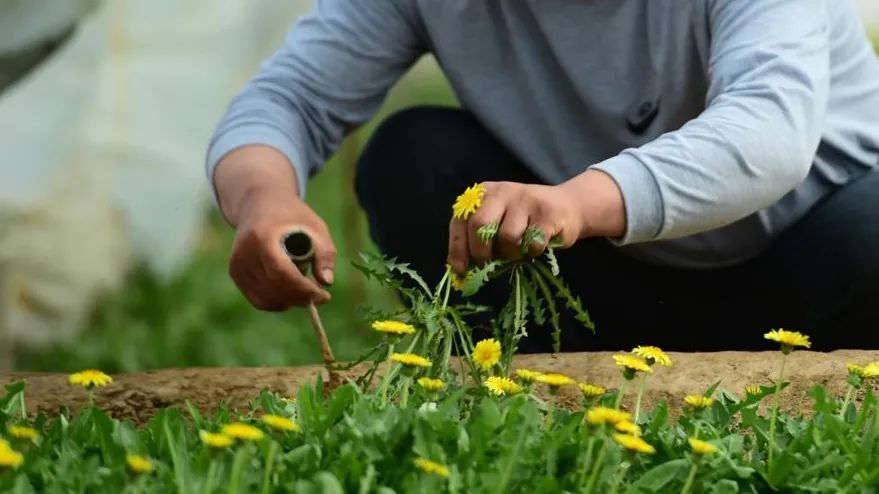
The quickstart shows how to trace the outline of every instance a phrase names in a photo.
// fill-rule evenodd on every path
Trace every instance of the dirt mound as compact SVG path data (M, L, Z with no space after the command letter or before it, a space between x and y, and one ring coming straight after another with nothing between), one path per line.
M187 398L204 411L212 409L223 400L237 407L243 406L263 388L291 397L303 383L314 382L323 369L317 366L304 367L168 369L148 372L114 375L114 384L96 391L96 403L114 417L141 423L153 416L158 409L170 406L181 406ZM771 384L780 366L780 352L719 352L714 353L671 353L675 365L670 368L658 368L648 381L645 403L649 407L656 401L665 399L675 408L683 395L701 392L719 379L723 388L740 394L746 384ZM810 407L809 390L816 384L824 385L833 393L845 393L846 362L864 363L879 360L879 351L847 351L825 352L796 352L789 357L785 378L793 383L782 395L782 407L807 411ZM525 355L516 357L515 367L567 374L577 379L611 388L618 388L624 381L608 352L549 355ZM27 381L27 405L31 411L55 414L67 408L75 410L87 403L85 391L67 384L66 375L38 373L0 373L0 384L6 384L23 379ZM562 390L559 400L573 404L579 401L576 389Z

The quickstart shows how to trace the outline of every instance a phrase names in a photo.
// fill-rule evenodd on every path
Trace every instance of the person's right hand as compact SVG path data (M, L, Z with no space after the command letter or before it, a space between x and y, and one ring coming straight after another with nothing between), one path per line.
M307 204L298 197L295 176L286 160L275 150L260 146L251 146L234 151L221 161L215 173L215 181L223 210L228 220L237 228L229 265L230 276L243 294L256 308L268 311L282 311L294 306L305 306L310 302L321 304L330 300L330 294L317 283L328 286L332 283L336 250L325 223ZM302 229L311 236L315 251L313 267L317 282L303 275L287 256L283 246L284 235L294 229Z

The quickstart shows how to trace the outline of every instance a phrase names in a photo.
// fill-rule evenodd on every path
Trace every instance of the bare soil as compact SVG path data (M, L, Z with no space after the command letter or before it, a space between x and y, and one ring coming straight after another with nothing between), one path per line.
M96 404L115 417L143 423L162 408L182 405L188 398L203 411L209 411L225 400L234 407L243 407L264 388L288 396L294 396L301 385L313 382L325 370L319 366L300 367L168 369L148 372L115 375L113 384L95 391ZM648 380L644 402L648 408L658 400L667 400L674 411L685 394L699 394L719 379L722 387L739 395L748 384L771 384L777 376L781 360L780 352L718 352L714 353L671 353L675 365L670 368L657 367ZM792 382L782 395L782 408L808 412L811 401L808 391L816 384L825 385L832 393L844 394L846 385L845 363L849 362L864 363L879 360L879 351L842 350L828 353L794 352L789 358L784 379ZM621 374L607 352L548 355L526 355L515 358L514 367L566 374L582 381L617 389L623 382ZM23 379L27 381L26 398L29 411L57 414L66 408L74 411L88 403L85 390L68 385L65 374L0 372L0 384L7 384ZM571 387L562 390L558 398L562 404L579 404L578 390ZM633 384L627 396L635 393Z

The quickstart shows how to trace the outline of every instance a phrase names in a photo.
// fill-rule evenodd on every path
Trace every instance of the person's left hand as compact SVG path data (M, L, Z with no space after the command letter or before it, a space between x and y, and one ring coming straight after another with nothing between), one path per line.
M522 255L537 256L542 254L550 240L561 248L571 247L578 239L588 236L621 236L625 230L625 212L621 194L615 182L603 172L590 170L562 184L554 186L501 182L483 182L485 191L481 204L473 214L465 218L453 218L450 224L448 262L456 273L463 273L471 263L478 264L494 259L518 260ZM524 248L521 244L528 228L538 228L543 234L540 242L534 241ZM485 243L479 234L479 228L494 223L498 224L497 234Z

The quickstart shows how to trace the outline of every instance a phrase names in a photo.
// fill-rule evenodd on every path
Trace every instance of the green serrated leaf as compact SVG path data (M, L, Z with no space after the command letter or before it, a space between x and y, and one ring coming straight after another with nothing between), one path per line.
M528 300L528 303L531 307L534 322L540 325L546 324L546 314L545 303L542 298L538 295L538 292L531 280L530 276L523 276L521 280L523 290Z
M594 324L588 313L583 307L579 297L573 295L565 283L558 277L554 276L549 268L541 263L535 263L534 265L545 280L556 289L558 298L565 301L566 307L570 309L573 313L574 318L586 328L595 331Z
M465 280L462 294L465 298L473 295L479 291L479 289L491 279L492 275L503 263L499 261L493 261L470 270L466 279Z
M677 478L686 476L688 461L684 459L675 459L661 464L654 467L642 474L640 478L632 484L627 492L629 494L651 493L666 492L666 487Z
M547 262L549 265L551 273L556 277L560 276L560 267L556 256L553 247L548 247L545 253L546 255Z
M477 233L481 241L486 244L490 243L497 235L500 223L499 220L491 223L484 225L477 230Z
M542 229L535 225L529 225L523 234L521 241L520 248L523 255L528 252L529 249L532 244L543 246L546 242L545 235Z
M529 278L535 286L536 285L542 296L542 299L550 313L550 321L553 332L553 351L557 353L560 351L561 330L560 321L560 315L555 302L555 299L548 286L543 280L533 264L528 267Z

